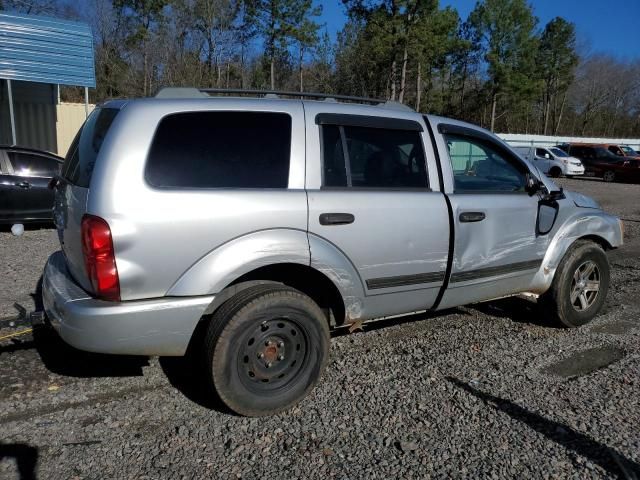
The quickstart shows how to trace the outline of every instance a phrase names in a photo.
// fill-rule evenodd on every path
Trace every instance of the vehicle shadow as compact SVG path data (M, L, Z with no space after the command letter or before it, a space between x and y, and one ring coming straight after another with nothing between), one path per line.
M353 328L358 323L337 326L331 329L331 337L335 338L360 332L368 332L419 321L430 320L454 314L470 315L468 313L457 308L453 308L440 311L432 312L424 312L413 314L397 316L364 322L356 327L356 330L352 332Z
M69 345L63 341L51 326L46 324L33 327L33 344L47 369L53 373L66 376L83 378L92 377L110 377L143 376L142 368L149 365L149 357L139 356L130 356L112 355L92 353L79 350ZM33 294L36 311L43 311L42 296L42 275Z
M184 357L160 357L159 361L161 368L172 386L182 393L188 399L205 408L215 410L227 414L236 415L222 401L214 390L203 381L206 374L204 363L202 359L202 352L207 322L201 321L196 328Z
M517 296L514 296L470 305L466 308L477 311L486 315L502 318L507 318L515 322L538 326L548 328L560 328L560 325L554 322L539 306L535 300L530 299Z
M640 475L640 465L611 448L574 429L567 425L550 420L536 413L530 411L506 399L495 396L475 388L454 377L446 377L447 381L479 399L486 405L508 415L515 420L523 423L538 433L598 465L607 471L612 476L625 479L637 479Z
M25 444L18 443L12 444L6 444L0 443L0 462L6 459L15 459L16 462L20 480L36 480L36 470L38 459L38 448Z

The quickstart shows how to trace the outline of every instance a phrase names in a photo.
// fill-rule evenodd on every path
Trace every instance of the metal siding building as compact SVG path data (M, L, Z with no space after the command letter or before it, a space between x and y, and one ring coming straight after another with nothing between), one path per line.
M46 17L0 12L0 99L0 143L12 143L57 152L56 129L56 106L58 98L56 85L85 86L85 100L88 87L95 87L94 53L92 32L89 26L83 23Z

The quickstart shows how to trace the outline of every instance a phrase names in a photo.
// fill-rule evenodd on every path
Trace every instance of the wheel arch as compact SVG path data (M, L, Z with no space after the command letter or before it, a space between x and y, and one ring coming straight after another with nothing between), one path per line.
M542 294L550 288L557 269L569 249L578 241L591 241L600 246L606 251L616 248L622 244L622 234L619 228L618 219L603 212L595 212L591 214L575 216L567 220L556 232L547 249L541 268L534 278L531 291L537 294Z
M205 314L211 314L230 298L242 291L255 285L272 283L286 285L300 291L311 298L325 313L329 322L336 325L344 324L345 314L345 304L338 288L326 275L312 267L295 263L276 263L259 267L238 277L218 293L213 301L205 311Z

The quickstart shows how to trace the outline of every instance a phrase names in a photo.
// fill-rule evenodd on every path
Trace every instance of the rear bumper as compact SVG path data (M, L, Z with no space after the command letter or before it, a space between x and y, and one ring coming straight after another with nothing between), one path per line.
M174 356L184 355L196 325L214 298L213 296L187 297L166 297L148 300L117 302L109 302L93 298L78 286L67 271L65 257L59 250L48 259L43 276L42 292L45 311L53 326L57 330L64 341L79 349L93 352L117 354Z

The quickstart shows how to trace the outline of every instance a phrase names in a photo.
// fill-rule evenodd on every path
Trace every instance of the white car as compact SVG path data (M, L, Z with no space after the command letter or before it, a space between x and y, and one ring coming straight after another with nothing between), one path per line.
M585 170L580 159L573 157L569 155L558 147L544 147L522 146L517 146L512 148L521 156L535 165L544 173L551 177L558 177L562 175L569 177L577 175L583 175Z

